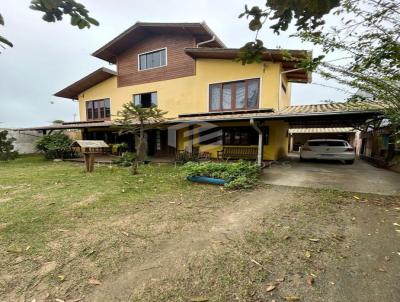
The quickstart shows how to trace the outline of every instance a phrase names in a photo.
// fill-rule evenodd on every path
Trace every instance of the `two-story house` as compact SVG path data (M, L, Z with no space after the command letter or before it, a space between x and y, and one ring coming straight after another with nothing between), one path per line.
M178 149L190 148L196 146L216 157L218 151L227 146L256 147L263 160L275 160L287 154L288 146L288 123L278 113L290 106L291 90L291 82L306 83L311 82L311 75L305 70L296 68L296 59L288 60L282 50L273 49L265 51L263 55L263 62L246 65L236 61L239 50L226 47L205 23L145 23L139 22L93 53L94 56L116 65L116 72L102 67L54 95L79 101L80 117L84 139L102 139L111 144L125 142L134 150L134 138L128 135L118 136L118 126L112 123L124 103L133 102L144 107L155 105L167 112L165 124L161 128L147 132L148 153L150 156L171 155ZM302 50L287 50L293 58L303 58L312 54Z

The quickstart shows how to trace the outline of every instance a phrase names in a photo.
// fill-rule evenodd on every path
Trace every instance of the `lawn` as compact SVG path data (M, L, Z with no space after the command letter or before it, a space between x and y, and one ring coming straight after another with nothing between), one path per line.
M193 185L187 182L179 169L171 165L150 165L142 167L140 175L131 176L127 168L111 167L107 166L95 167L94 173L84 174L82 165L71 163L46 161L38 156L26 156L11 162L0 164L0 295L10 301L24 295L28 298L33 297L33 293L40 293L40 298L44 295L57 296L80 295L94 286L89 280L100 280L105 276L116 272L128 262L139 261L143 253L162 240L184 230L202 219L214 207L220 207L232 200L232 194L226 193L218 187Z
M59 302L98 301L274 301L278 302L289 301L400 301L398 282L400 262L400 197L304 188L260 185L251 191L226 191L217 186L200 185L187 182L180 168L169 165L150 164L142 167L139 175L131 176L128 168L98 166L92 174L84 173L82 164L46 161L38 156L26 156L11 162L0 164L0 301L55 301Z

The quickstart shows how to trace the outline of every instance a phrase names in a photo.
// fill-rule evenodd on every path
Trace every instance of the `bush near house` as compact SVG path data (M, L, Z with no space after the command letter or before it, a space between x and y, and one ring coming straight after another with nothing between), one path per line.
M14 150L13 142L17 139L13 138L7 138L8 132L7 130L2 130L4 131L0 131L0 161L6 161L15 159L18 156L18 152Z
M118 158L113 160L112 163L119 166L124 167L130 167L135 161L137 157L136 153L130 152L126 152L122 154L122 156Z
M70 154L72 141L67 135L61 132L54 133L45 135L36 143L36 147L39 151L43 152L46 159L62 159L66 157Z
M259 166L251 162L241 161L233 163L226 163L204 162L200 163L194 162L189 162L184 165L183 168L187 176L202 176L223 179L227 181L225 187L229 189L245 189L250 188L256 185L261 171Z

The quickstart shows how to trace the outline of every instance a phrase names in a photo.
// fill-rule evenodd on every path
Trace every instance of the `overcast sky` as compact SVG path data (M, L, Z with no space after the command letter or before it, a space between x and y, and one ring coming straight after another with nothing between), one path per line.
M264 0L201 0L148 0L144 1L126 0L78 0L90 10L90 14L100 22L100 26L89 29L81 30L69 25L69 16L59 23L49 23L42 21L40 12L29 10L29 0L2 1L0 11L5 19L6 27L0 27L0 33L14 43L14 48L1 49L0 60L0 127L25 127L45 125L56 119L68 121L78 120L78 104L67 99L53 97L54 93L102 66L110 67L107 62L94 58L90 54L138 21L159 22L200 22L204 20L225 43L229 47L240 47L254 38L254 34L248 30L246 20L237 18L243 9L245 3L263 5ZM343 101L347 95L337 90L316 85L317 83L338 86L334 83L328 83L314 74L313 79L314 84L293 84L292 104L306 104L319 103L327 100L336 101ZM298 40L290 38L286 35L277 36L265 27L260 36L268 48L276 47L313 50L316 56L320 52L309 44L303 44Z

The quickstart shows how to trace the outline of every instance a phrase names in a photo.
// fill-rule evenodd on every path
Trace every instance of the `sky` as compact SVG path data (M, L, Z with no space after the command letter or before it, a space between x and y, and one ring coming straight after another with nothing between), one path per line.
M53 96L53 94L102 66L115 69L115 66L89 55L138 21L147 22L198 22L205 21L210 27L228 47L240 47L254 38L254 33L249 30L245 19L238 19L238 15L244 10L244 4L263 6L265 0L166 0L162 1L154 0L139 1L135 0L78 0L90 10L90 15L100 21L100 26L82 30L71 26L69 16L65 17L63 21L55 23L47 23L41 19L41 13L29 9L29 1L2 1L0 11L5 20L5 26L0 28L0 33L14 44L13 48L0 49L0 128L44 126L58 119L69 121L79 120L78 103ZM326 101L344 101L347 95L341 91L323 86L318 84L338 87L338 84L321 79L318 75L313 74L313 84L292 84L292 105L320 103ZM321 52L311 44L303 43L297 39L289 37L287 33L277 36L266 25L259 36L268 48L280 47L284 48L313 50L313 54L317 55Z

